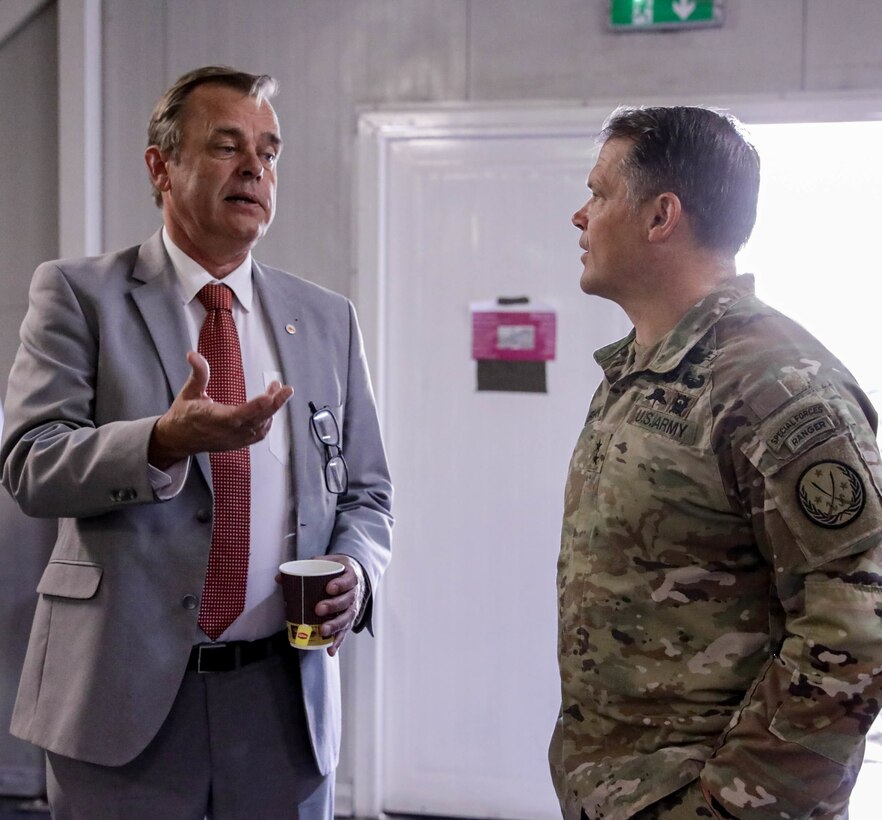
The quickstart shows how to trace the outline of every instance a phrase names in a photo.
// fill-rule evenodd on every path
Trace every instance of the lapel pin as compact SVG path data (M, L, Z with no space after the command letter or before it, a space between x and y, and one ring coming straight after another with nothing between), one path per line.
M296 327L292 324L287 324L285 328L287 333L290 334L295 334L296 332Z

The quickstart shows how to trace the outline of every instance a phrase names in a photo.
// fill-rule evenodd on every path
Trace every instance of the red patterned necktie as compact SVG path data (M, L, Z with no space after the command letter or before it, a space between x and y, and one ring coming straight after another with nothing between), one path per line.
M203 631L215 641L244 609L249 557L250 529L250 450L246 447L232 451L210 453L214 508L211 546L198 623ZM226 285L206 285L196 295L207 311L198 342L198 351L210 364L210 377L207 393L215 402L237 406L247 401L239 338L232 315L232 291Z

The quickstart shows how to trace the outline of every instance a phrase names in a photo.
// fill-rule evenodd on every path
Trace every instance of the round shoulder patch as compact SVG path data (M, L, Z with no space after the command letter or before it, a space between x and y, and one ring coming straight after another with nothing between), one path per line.
M862 512L865 502L865 491L862 479L852 467L839 461L830 460L815 462L803 472L797 484L797 496L800 507L805 515L817 525L829 528L838 528L843 527L855 520Z

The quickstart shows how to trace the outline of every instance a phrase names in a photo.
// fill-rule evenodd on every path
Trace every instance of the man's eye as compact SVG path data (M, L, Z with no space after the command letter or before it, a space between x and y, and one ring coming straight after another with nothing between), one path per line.
M274 164L277 158L277 155L273 153L267 153L263 155L265 159L269 164Z

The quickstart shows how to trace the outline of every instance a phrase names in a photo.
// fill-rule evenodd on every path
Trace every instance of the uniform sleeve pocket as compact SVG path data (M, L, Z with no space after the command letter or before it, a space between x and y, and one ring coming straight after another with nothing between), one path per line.
M789 528L810 566L817 566L840 557L860 552L870 538L882 533L882 511L877 484L850 431L843 430L783 462L759 459L755 464L764 475L766 492Z
M61 561L52 561L47 566L37 587L37 592L41 594L68 598L85 600L94 597L98 589L103 573L103 569L100 565L89 562Z
M789 621L791 635L781 647L781 660L791 672L790 685L770 724L771 733L783 740L795 743L842 766L848 764L852 756L860 753L862 739L872 717L865 705L874 698L878 662L879 612L882 605L882 587L839 580L811 579L805 583L805 604L802 612Z

